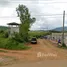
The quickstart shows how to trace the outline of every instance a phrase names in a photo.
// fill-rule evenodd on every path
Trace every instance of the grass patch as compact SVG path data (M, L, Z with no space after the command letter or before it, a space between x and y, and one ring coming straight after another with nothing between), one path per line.
M41 38L39 37L44 36L51 34L50 32L42 31L29 31L28 33L31 39L31 37Z
M24 44L26 43L20 43L12 39L7 38L9 39L5 38L0 38L0 48L8 49L13 50L26 50L32 48L26 45ZM0 51L1 52L5 52L7 51L1 50ZM3 41L4 41L4 42L3 43Z
M9 51L1 50L0 51L1 52L7 53Z
M21 43L22 44L14 45L6 45L6 49L15 50L26 50L32 48L28 46L25 46L25 45Z
M6 44L7 44L8 38L0 38L0 48L5 48Z
M27 42L22 40L24 40L22 36L22 39L21 37L17 37L13 38L14 37L8 38L3 37L4 33L0 33L0 48L2 48L12 50L26 50L32 48L30 47L24 44ZM1 50L0 51L1 52L5 52L7 51ZM17 36L19 36L18 34ZM20 41L21 40L23 41Z
M12 39L9 39L6 45L5 44L5 49L18 50L25 50L30 48L30 47L25 45L25 43L19 43L19 42Z

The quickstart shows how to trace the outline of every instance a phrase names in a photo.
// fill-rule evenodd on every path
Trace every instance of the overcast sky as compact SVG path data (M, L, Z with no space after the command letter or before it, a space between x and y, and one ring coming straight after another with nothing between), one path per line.
M65 0L0 0L0 25L7 25L7 23L14 22L20 23L20 21L18 17L17 18L16 7L18 7L19 4L22 4L27 6L28 7L31 14L31 16L36 18L36 22L32 25L31 30L41 30L45 29L43 30L50 29L51 29L62 26L63 18L63 11L65 10L66 15L65 22L65 26L67 26L67 1Z

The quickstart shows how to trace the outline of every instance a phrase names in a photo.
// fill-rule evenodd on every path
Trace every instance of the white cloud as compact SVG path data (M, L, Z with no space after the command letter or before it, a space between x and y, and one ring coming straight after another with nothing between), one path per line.
M6 26L5 25L7 26L7 23L14 22L20 23L20 22L19 18L13 17L8 17L10 18L4 17L2 18L1 16L0 21L0 25ZM4 20L3 21L3 19L4 19Z
M53 14L63 14L63 10L65 10L67 14L67 6L66 8L67 4L67 1L65 0L60 1L62 0L3 0L1 1L0 12L0 25L5 25L9 22L14 22L12 21L16 22L20 22L18 18L17 19L16 15L17 17L16 8L19 4L23 4L26 5L29 9L30 12L32 16L36 17L36 21L37 19L36 24L35 22L31 28L32 30L39 29L37 30L42 29L47 29L47 28L51 29L57 27L62 26L63 19L63 15L59 15L55 16L57 15L51 16ZM65 21L65 25L67 25L67 22L66 24L67 20L66 18Z
M16 8L11 8L5 7L5 9L4 7L0 13L1 18L2 17L6 16L10 17L8 16L14 16L15 11L14 13L15 9Z

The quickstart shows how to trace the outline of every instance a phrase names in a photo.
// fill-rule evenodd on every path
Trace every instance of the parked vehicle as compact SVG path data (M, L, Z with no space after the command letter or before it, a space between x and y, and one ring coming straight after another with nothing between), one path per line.
M31 40L32 45L33 44L37 44L37 40L34 36Z
M47 39L47 36L44 36L44 39Z

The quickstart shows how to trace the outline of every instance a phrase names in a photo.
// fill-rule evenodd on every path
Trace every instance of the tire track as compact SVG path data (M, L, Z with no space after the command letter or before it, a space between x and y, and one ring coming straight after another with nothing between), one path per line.
M46 53L49 52L47 53L52 53L57 54L57 59L67 59L67 50L65 49L59 48L53 45L52 42L48 41L50 40L41 39L39 40L40 42L41 47L42 45L42 49L43 47Z

